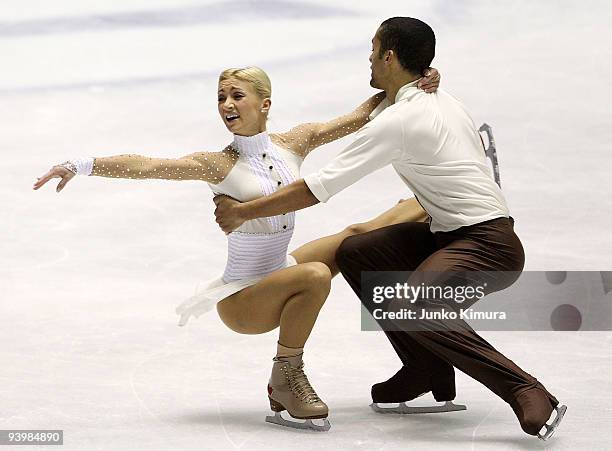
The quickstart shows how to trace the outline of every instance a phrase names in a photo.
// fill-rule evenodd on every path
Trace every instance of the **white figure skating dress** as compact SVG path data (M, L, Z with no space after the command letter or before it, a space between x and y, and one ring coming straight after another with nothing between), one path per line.
M206 180L214 193L225 194L243 202L274 193L278 189L295 181L298 177L304 157L315 148L353 133L367 123L370 115L385 97L383 91L368 99L351 112L324 123L303 123L284 133L268 135L266 131L250 137L235 135L233 143L221 152L197 152L178 159L152 158L134 154L125 154L102 158L86 157L67 161L61 164L76 174L121 178L179 180ZM198 284L195 294L178 306L175 311L180 315L179 325L185 325L192 315L197 317L213 308L218 302L239 291L254 284L272 272L297 264L294 258L286 253L294 230L295 213L291 212L279 216L249 220L228 236L228 251L226 267L223 273L212 279Z
M178 306L175 311L180 316L179 325L184 326L192 315L197 317L210 310L220 301L241 290L256 283L270 273L296 264L295 259L288 254L288 246L294 230L295 212L282 215L245 221L238 229L227 235L228 243L227 263L224 272L215 278L198 284L195 294ZM220 183L209 185L215 193L224 194L243 202L271 194L281 187L294 182L299 176L299 171L303 160L300 156L273 143L267 132L263 132L257 135L248 137L235 135L232 146L238 153L238 158L228 174Z

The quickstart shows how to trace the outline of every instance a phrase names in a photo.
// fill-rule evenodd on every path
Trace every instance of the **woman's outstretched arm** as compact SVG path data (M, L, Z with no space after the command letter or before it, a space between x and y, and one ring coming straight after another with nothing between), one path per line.
M67 161L61 164L53 166L47 173L37 179L33 187L35 190L39 188L52 178L62 178L55 191L61 191L68 181L77 174L117 178L142 179L187 180L200 180L215 184L221 182L233 166L237 158L237 154L228 147L220 152L196 152L177 158L157 158L134 154L122 154L108 157L82 158Z
M348 135L356 131L368 122L368 118L371 113L385 98L385 93L381 92L369 98L348 114L343 115L326 122L320 122L304 123L296 126L287 132L275 135L282 147L286 147L301 156L306 157L311 151L320 146Z
M190 180L200 180L217 184L222 174L221 168L229 164L230 156L220 152L197 152L177 158L156 158L133 154L127 154L105 157L94 157L92 175L106 177L140 179Z
M381 92L369 98L352 111L347 114L342 115L326 122L316 122L300 124L287 132L275 135L281 145L304 157L316 148L346 136L357 131L369 121L369 116L381 102L385 101L385 93ZM440 76L438 71L432 68L426 77L421 78L418 86L428 92L434 92L439 85Z

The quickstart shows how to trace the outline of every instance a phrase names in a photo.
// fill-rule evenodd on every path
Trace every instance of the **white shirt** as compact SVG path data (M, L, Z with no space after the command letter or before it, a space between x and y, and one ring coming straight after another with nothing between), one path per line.
M458 100L440 88L434 93L427 93L416 87L417 80L400 88L391 106L386 98L370 116L372 120L357 132L354 142L348 146L332 161L316 173L307 176L303 179L318 201L325 202L331 197L374 171L391 164L431 218L430 228L432 232L454 230L458 228L509 215L505 199L489 170L479 134L471 118Z

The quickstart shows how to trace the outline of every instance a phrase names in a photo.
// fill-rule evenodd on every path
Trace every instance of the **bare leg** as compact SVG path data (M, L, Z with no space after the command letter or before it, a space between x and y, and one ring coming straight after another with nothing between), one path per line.
M339 233L321 238L310 242L298 248L291 253L298 263L315 262L323 262L328 266L333 276L337 275L339 271L335 261L335 257L336 251L345 238L387 226L407 222L423 222L428 218L427 214L414 197L406 200L401 201L393 207L375 218L367 222L354 224L349 226Z
M406 222L424 221L428 216L415 199L411 198L400 202L390 209L370 221L351 225L339 233L310 242L293 251L291 255L297 260L298 264L272 273L258 283L228 297L217 304L217 309L222 320L229 328L237 332L247 334L258 334L270 331L281 326L279 341L285 346L298 348L303 346L311 331L319 311L329 294L331 277L339 272L334 258L336 251L345 238L390 225Z
M258 334L270 331L280 326L278 346L267 388L267 392L271 409L275 412L274 416L266 416L266 422L302 429L312 429L320 431L327 431L331 425L327 419L329 412L328 406L317 395L304 372L303 349L321 309L329 293L331 284L331 274L329 268L321 262L311 262L288 267L270 274L259 282L217 303L218 312L223 322L231 329L237 332L247 334ZM279 413L286 410L293 418L306 419L306 423L285 420ZM323 425L313 424L312 419L323 419Z
M311 262L289 267L272 273L256 284L246 288L219 302L217 308L220 317L229 328L239 333L248 334L261 334L272 330L280 326L279 342L288 347L295 348L302 348L310 334L320 310L329 294L331 282L331 275L327 266L319 262Z

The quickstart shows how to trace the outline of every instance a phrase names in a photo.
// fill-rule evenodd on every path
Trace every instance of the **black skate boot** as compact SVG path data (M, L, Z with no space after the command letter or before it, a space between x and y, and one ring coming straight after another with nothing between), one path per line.
M456 396L454 370L451 366L450 372L440 373L432 375L419 372L404 365L396 374L387 381L373 385L371 392L373 402L371 406L374 411L381 413L411 414L416 413L441 413L462 410L466 410L466 406L452 403ZM411 401L431 391L435 400L445 404L423 407L409 406L405 403ZM399 403L398 407L380 407L378 403Z

